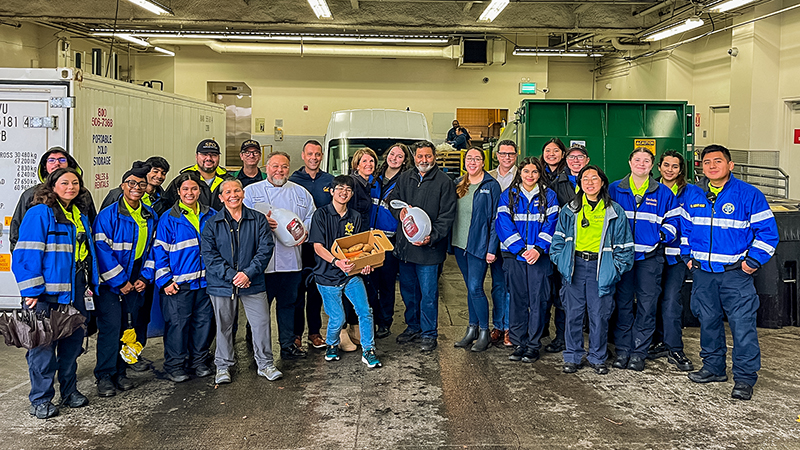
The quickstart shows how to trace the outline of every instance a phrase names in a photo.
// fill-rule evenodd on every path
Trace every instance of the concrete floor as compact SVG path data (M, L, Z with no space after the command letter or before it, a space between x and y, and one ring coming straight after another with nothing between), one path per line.
M90 406L75 410L63 409L61 415L45 422L27 415L29 384L23 350L0 346L0 449L62 448L67 449L106 448L122 449L337 448L375 449L380 448L518 448L731 449L800 449L800 364L795 358L800 347L800 328L759 329L763 368L751 402L730 399L733 382L694 385L663 358L648 364L644 373L613 369L605 377L585 368L575 374L561 374L561 354L546 354L534 365L507 361L508 350L496 348L477 354L452 347L465 330L467 313L463 282L453 261L448 261L442 279L439 350L422 355L414 345L398 346L393 338L404 329L400 298L392 337L377 342L384 368L369 370L362 364L358 353L348 353L339 362L325 363L322 351L311 350L307 361L277 363L285 378L272 383L256 376L254 364L242 341L237 343L239 365L232 384L216 387L211 378L193 380L177 385L160 377L159 371L131 375L138 388L111 398L98 398L92 375L95 339L90 340L91 351L79 359L79 389L90 398ZM699 328L685 329L686 352L699 368ZM161 369L163 349L160 339L153 339L143 353Z

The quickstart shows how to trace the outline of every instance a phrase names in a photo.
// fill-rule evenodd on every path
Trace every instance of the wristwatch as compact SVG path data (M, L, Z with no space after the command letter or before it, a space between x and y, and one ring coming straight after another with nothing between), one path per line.
M339 259L335 257L334 257L331 262L332 265L336 267L336 263Z

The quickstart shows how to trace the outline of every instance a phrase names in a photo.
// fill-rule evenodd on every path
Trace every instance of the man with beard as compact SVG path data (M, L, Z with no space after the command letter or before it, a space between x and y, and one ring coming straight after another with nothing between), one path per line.
M180 174L187 172L193 172L199 176L197 178L202 180L200 184L200 196L198 202L202 205L207 206L217 211L221 210L223 206L218 194L218 189L223 180L234 179L225 169L219 167L220 157L220 147L218 143L212 139L205 139L199 143L196 149L196 164L181 170ZM178 187L174 179L165 192L164 197L168 208L172 206L178 199Z
M276 309L281 358L285 360L292 360L307 357L306 353L295 341L294 319L298 288L302 277L301 245L307 238L307 234L300 243L290 247L276 239L274 253L268 264L265 277L266 281L267 297L269 301L276 300ZM290 165L290 156L283 152L272 152L267 163L267 179L250 185L245 190L244 205L252 209L256 203L263 203L269 205L271 209L284 209L296 213L308 230L315 208L313 198L309 192L301 186L288 180ZM274 231L279 226L271 211L267 215L270 227Z
M432 228L429 236L419 242L411 243L404 234L402 222L407 213L407 209L393 210L393 214L399 219L395 255L400 260L399 275L401 296L406 307L405 318L407 329L397 337L397 342L401 344L411 342L420 338L420 349L424 352L432 351L437 347L438 327L438 267L445 260L448 243L447 238L455 220L457 199L454 182L436 165L435 145L428 141L421 141L414 144L415 169L409 170L400 175L393 193L389 197L390 201L396 199L424 210L430 219Z

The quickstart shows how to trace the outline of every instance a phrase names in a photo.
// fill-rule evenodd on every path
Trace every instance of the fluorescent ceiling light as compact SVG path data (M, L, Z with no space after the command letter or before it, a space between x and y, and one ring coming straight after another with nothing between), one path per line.
M174 57L175 55L175 53L166 49L156 46L154 48L155 51Z
M699 27L703 25L704 21L698 17L693 17L688 19L683 23L657 32L648 36L643 37L643 41L658 41Z
M574 50L564 51L563 49L533 48L515 48L512 55L519 56L528 56L551 57L601 57L602 54L589 51L579 50Z
M751 3L756 0L727 0L729 1L722 2L716 5L710 7L710 11L719 13L728 11L734 9L738 8L747 4Z
M162 15L173 15L173 12L164 7L161 6L154 2L147 0L128 0L128 1L141 7L155 14Z
M421 44L446 44L449 40L448 36L438 35L406 35L374 34L348 34L332 33L328 34L270 33L232 32L224 33L213 31L193 31L181 32L158 30L118 30L117 33L122 33L142 38L166 38L199 39L255 40L302 42L366 43L398 43ZM93 35L97 36L108 37L115 35L111 29L95 29Z
M329 8L325 0L308 0L308 1L318 19L333 19Z
M132 36L129 34L118 34L114 36L116 37L125 40L134 44L136 44L144 47L148 47L151 45L146 41L142 40Z
M477 22L492 22L508 5L510 0L491 0L490 4L486 8L480 16Z

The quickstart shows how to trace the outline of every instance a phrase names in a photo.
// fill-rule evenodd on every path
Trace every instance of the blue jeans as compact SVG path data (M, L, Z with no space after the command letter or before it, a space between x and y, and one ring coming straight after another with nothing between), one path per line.
M614 342L618 356L638 356L643 358L647 356L647 351L655 330L658 299L661 293L661 279L665 259L663 255L657 255L646 259L635 261L632 269L624 273L616 286L616 320L614 330ZM636 312L634 316L634 296L636 300Z
M492 281L492 289L491 294L493 303L492 314L492 321L495 329L504 330L509 330L509 321L510 295L505 278L505 273L503 267L503 257L497 252L495 261L490 266L490 270Z
M732 359L734 381L754 386L757 380L757 371L761 369L760 350L756 327L757 312L760 302L754 284L752 276L739 269L718 273L709 273L696 268L692 270L693 280L691 306L692 312L697 316L701 323L700 355L703 360L703 367L716 375L724 375L726 371L726 353L727 349L725 335L724 315L727 315L733 340Z
M607 358L607 344L609 320L614 306L613 295L599 296L597 277L597 261L587 261L575 256L574 263L574 269L571 284L563 283L563 301L566 315L565 332L565 344L566 348L563 354L563 362L580 364L583 356L585 355L583 330L584 318L588 312L589 330L589 342L587 360L592 364L604 363Z
M343 303L345 297L352 303L358 318L362 350L366 351L374 349L374 326L371 308L369 306L365 286L360 276L355 276L348 279L342 286L329 286L318 284L317 287L322 298L324 310L329 317L326 336L326 345L333 346L340 344L340 333L345 323L345 313Z
M488 299L483 287L488 265L484 259L476 257L468 253L463 248L453 247L455 258L462 275L467 288L467 300L470 326L479 326L480 329L488 330L489 322Z
M401 261L399 268L401 296L406 307L405 318L408 329L415 332L420 332L422 337L433 338L438 338L438 276L439 264L423 265Z

